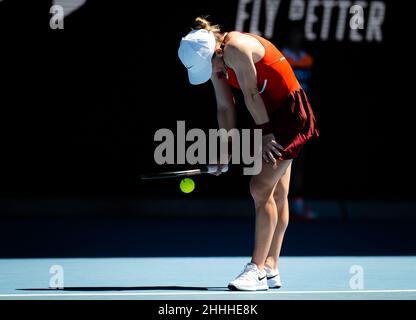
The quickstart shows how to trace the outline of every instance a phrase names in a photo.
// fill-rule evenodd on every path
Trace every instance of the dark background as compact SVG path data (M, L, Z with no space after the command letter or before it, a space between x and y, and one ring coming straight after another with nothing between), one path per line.
M219 216L223 204L234 199L249 199L248 179L237 166L232 166L228 174L218 177L206 176L196 177L196 190L187 196L180 192L178 179L137 184L137 175L147 171L178 169L182 166L157 166L153 159L153 133L160 128L176 128L176 121L185 119L187 127L216 128L216 105L211 83L193 87L188 84L186 73L177 56L178 42L190 29L196 16L207 13L226 30L234 30L238 1L111 1L89 0L77 11L66 17L64 30L50 30L49 25L51 1L24 1L2 0L0 4L0 126L1 130L0 215L1 257L228 255L250 255L255 216ZM321 138L305 146L305 199L335 201L341 209L340 221L291 222L282 254L297 255L375 255L414 254L416 248L412 226L408 221L372 220L360 221L360 212L371 211L373 219L386 203L400 203L397 210L384 209L383 217L398 218L401 210L409 215L414 198L413 116L412 73L409 20L404 16L411 11L399 1L385 1L387 6L382 43L352 43L348 39L310 42L304 44L316 59L313 73L312 100L321 132ZM168 209L165 215L150 217L142 207L128 206L149 197L157 204L159 200L180 199L170 208L179 211L181 202L187 213L218 204L217 215L209 218L196 215L176 217ZM287 43L291 25L286 16L288 1L282 1L273 42L280 48ZM250 118L237 92L239 120L243 127L250 122ZM373 201L348 208L345 201ZM356 214L354 220L347 220L346 209Z
M189 31L194 17L200 14L210 14L213 21L221 24L224 30L234 29L238 1L177 1L159 2L89 1L77 11L66 17L64 30L50 30L49 25L51 1L27 2L5 0L0 3L1 49L1 98L2 144L1 191L4 196L66 195L89 196L168 194L176 195L180 192L175 183L139 185L135 181L138 173L172 168L155 166L153 159L153 133L161 127L176 128L176 120L186 120L187 128L198 127L205 129L216 127L215 101L210 83L196 87L188 84L185 71L177 57L179 39ZM367 43L339 42L334 40L307 42L306 47L314 55L316 62L313 72L313 102L322 137L306 146L306 196L320 198L355 198L414 199L413 189L407 186L413 179L413 156L410 152L413 144L411 113L412 106L411 89L403 78L406 73L400 62L400 47L405 51L400 24L404 13L400 3L388 1L385 22L383 26L384 41ZM240 168L232 168L229 175L219 178L204 178L195 191L195 195L247 195L247 177L242 177ZM279 47L286 43L291 23L283 16L277 19L274 43ZM239 105L240 118L249 122L245 105ZM286 14L289 1L283 1L279 15Z

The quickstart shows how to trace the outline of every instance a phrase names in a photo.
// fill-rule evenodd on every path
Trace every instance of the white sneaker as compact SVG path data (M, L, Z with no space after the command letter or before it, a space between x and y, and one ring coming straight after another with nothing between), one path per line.
M267 278L267 283L269 287L269 288L273 288L277 289L281 287L282 285L279 271L276 269L277 270L273 270L267 267L264 268Z
M267 280L267 276L265 270L261 271L258 269L256 264L252 263L248 263L245 267L244 271L231 282L229 283L228 288L231 290L253 291L262 290L268 290Z

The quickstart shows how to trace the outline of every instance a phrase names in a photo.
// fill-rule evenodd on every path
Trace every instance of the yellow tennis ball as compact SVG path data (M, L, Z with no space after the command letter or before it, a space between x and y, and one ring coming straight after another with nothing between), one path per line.
M181 191L185 193L189 193L193 191L195 187L195 184L193 180L189 178L184 178L180 183L180 187Z

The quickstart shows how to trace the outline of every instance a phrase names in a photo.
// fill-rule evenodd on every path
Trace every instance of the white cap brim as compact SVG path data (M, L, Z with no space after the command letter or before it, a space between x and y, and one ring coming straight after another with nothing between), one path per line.
M201 67L188 69L188 76L189 80L192 85L197 85L202 84L206 82L211 78L212 72L212 65L211 61L210 61L206 63Z

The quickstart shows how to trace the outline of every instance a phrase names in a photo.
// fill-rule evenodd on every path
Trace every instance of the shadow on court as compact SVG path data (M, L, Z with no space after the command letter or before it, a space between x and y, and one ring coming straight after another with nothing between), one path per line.
M152 291L156 290L173 291L182 291L180 290L187 291L230 291L225 287L202 287L180 286L137 286L133 287L66 287L62 289L42 288L15 289L21 291L53 291L51 292L60 291L84 291L88 292L95 291Z

